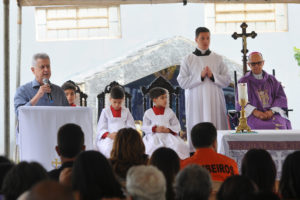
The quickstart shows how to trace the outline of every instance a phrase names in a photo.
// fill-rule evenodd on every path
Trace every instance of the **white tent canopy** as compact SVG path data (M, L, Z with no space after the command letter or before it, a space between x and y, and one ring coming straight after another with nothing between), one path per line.
M125 4L158 4L177 3L181 3L185 2L190 3L300 3L300 0L18 0L20 6L56 6L62 5L69 6L75 6L73 5L87 6L116 5Z
M300 3L300 0L16 0L19 8L18 13L18 36L17 43L18 41L17 54L17 85L18 86L20 82L20 69L21 45L22 7L27 6L106 6L113 5L136 4L157 4L180 3L184 4L189 3ZM5 150L5 155L9 156L9 152L10 130L9 126L10 124L10 87L9 80L10 76L9 74L10 70L9 61L10 63L9 40L9 6L10 0L3 0L4 16L4 68L4 83L5 87L4 94L4 116Z

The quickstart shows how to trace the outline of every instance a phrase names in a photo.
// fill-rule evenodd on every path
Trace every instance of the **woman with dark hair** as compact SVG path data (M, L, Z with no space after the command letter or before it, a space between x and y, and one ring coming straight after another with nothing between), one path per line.
M72 188L79 197L78 199L83 200L95 200L103 198L124 197L122 192L120 183L117 180L108 161L105 156L100 153L96 151L86 151L79 154L73 165L72 174Z
M247 177L243 176L236 175L228 178L223 182L218 192L217 193L217 200L237 200L250 196L254 195L258 191L257 187L253 181Z
M279 185L279 193L283 199L300 199L300 151L295 151L287 156L284 162L282 170L282 174Z
M276 167L274 162L271 156L266 150L262 149L250 149L245 155L242 161L241 174L251 179L258 187L259 191L266 192L274 192L275 188L276 172Z
M146 165L148 161L148 157L145 153L145 148L144 144L140 135L135 129L129 128L123 128L118 131L116 136L114 140L113 147L111 152L111 156L110 160L112 164L112 167L117 176L122 180L125 180L127 172L132 166L139 165Z
M11 162L8 158L4 156L0 156L0 164L7 163L11 163Z
M3 156L0 156L0 195L2 194L1 190L3 181L5 176L14 165L15 164L10 161L10 160ZM1 196L0 198L1 200Z
M28 190L34 185L40 181L48 179L48 176L46 170L39 164L35 162L27 163L29 162L22 162L12 168L6 175L3 181L2 190L2 192L5 198L5 200L14 200L18 198L23 193Z
M149 164L155 166L161 171L162 171L166 179L167 189L166 196L166 200L174 200L175 198L175 194L173 188L173 186L174 180L176 176L180 169L180 160L177 154L174 150L164 147L162 147L155 150L150 159Z

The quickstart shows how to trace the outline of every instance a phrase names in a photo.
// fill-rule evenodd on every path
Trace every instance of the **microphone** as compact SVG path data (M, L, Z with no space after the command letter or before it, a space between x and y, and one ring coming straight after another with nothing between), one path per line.
M47 93L48 98L51 104L53 101L51 93ZM44 85L50 85L49 82L49 80L45 78L43 80Z

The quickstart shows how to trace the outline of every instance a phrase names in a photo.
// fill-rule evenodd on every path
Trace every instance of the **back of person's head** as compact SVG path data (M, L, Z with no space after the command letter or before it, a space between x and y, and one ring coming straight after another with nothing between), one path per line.
M151 166L146 166L140 165L142 166L135 166L129 169L129 170L126 177L126 188L129 195L135 200L164 200L167 198L165 197L166 191L166 183L165 178L161 171L156 168L157 167Z
M212 182L210 174L206 169L198 165L193 164L186 167L181 171L180 171L176 177L175 184L175 196L177 200L208 200L211 192L212 190Z
M58 150L60 155L67 158L73 158L75 157L85 148L84 143L84 134L80 126L70 123L62 126L59 130L57 136Z
M199 123L194 126L191 131L191 136L193 145L196 149L199 148L204 148L212 146L215 141L216 141L217 135L217 131L215 127L212 123L208 122L201 122L203 123Z
M157 167L160 171L162 171L166 179L167 185L167 191L166 196L167 200L174 199L174 195L173 185L175 177L179 171L180 169L180 160L177 154L174 150L164 147L162 147L155 150L150 159L149 164L150 164Z
M217 200L238 200L245 197L253 195L258 191L257 187L253 181L247 177L243 176L236 175L228 178L224 181L219 190L217 193Z
M14 200L18 198L22 193L28 190L34 185L40 181L47 179L48 179L48 176L46 170L39 164L35 162L27 163L29 162L22 162L12 168L6 175L3 182L2 188L2 192L4 195L6 200Z
M93 200L100 199L104 197L110 198L115 197L123 197L123 194L121 190L121 186L116 179L111 167L107 159L100 152L94 151L86 151L79 154L75 161L73 165L72 174L72 189L80 193L81 200Z
M0 156L0 195L1 193L2 183L5 176L10 169L14 166L12 162L6 157L4 156Z
M280 200L280 197L276 194L273 192L258 192L255 196L254 200Z
M282 173L279 186L279 192L283 199L300 199L300 151L295 151L287 156L284 162L282 169Z
M135 165L146 164L147 158L145 155L145 147L140 134L134 129L132 128L123 128L118 131L115 138L113 143L113 147L111 153L111 158L110 158L113 164L113 168L117 175L121 177L121 178L125 178L128 170L131 166Z
M242 161L242 165L241 169L242 175L247 177L254 181L258 187L260 191L270 192L274 191L274 187L276 178L276 173L277 173L275 164L271 156L266 150L262 149L250 149L245 155Z
M14 165L14 164L10 162L5 163L1 162L3 163L0 163L0 194L2 193L1 191L2 185L4 178L9 171Z
M56 181L46 180L48 181L43 181L37 184L30 190L28 195L27 198L29 200L74 200L74 197L71 189L61 185Z
M149 96L152 100L157 98L162 95L166 94L167 92L164 88L160 87L156 87L152 88L149 92Z
M198 27L195 31L195 36L196 38L201 34L199 33L208 32L209 33L210 32L208 28L204 27Z
M110 96L112 99L123 99L125 95L124 89L123 88L119 86L116 86L112 88L111 87Z
M66 90L74 90L72 91L76 92L76 86L72 83L67 81L67 82L64 83L61 88L63 88L61 89L65 91Z
M11 163L11 162L8 158L4 156L0 156L0 164L7 163Z
M272 192L259 192L251 194L247 195L244 195L239 198L239 200L280 200L280 198L276 193Z

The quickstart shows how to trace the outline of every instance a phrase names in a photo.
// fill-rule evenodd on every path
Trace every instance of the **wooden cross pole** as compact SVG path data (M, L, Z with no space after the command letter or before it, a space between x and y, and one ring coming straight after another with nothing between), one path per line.
M243 33L239 34L236 32L233 33L232 36L235 39L242 37L242 47L243 47L241 51L243 55L243 73L245 74L247 71L247 55L248 51L247 46L247 37L250 37L255 38L257 35L258 34L253 31L251 33L247 33L246 30L248 26L245 22L243 22L240 27L242 28L242 32Z

